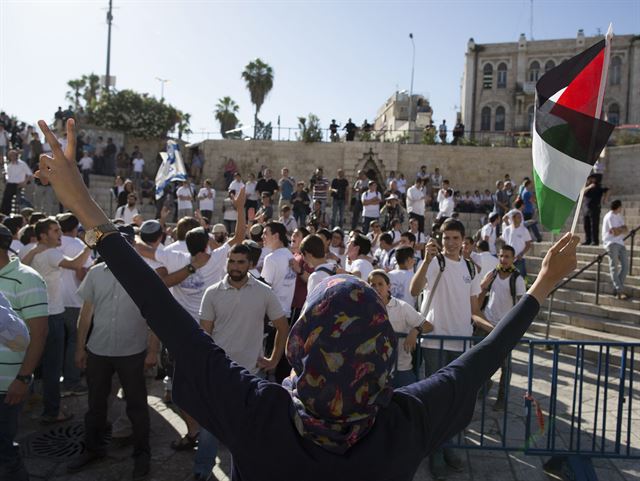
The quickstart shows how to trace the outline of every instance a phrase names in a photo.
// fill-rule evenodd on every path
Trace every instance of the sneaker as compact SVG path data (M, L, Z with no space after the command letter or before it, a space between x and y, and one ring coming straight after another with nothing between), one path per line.
M79 456L70 462L67 466L67 473L75 473L80 471L87 466L104 458L106 454L89 451L85 451Z
M61 391L61 397L63 397L80 396L88 393L88 388L81 384L79 384L71 388L63 388Z
M454 470L458 472L462 472L464 464L462 460L457 454L455 450L451 448L444 448L443 452L444 456L444 460L446 464Z
M447 471L446 467L446 463L444 457L443 450L439 449L439 450L433 452L429 458L429 469L432 476L436 481L442 481L446 480Z
M150 455L146 453L134 457L134 467L132 475L132 480L137 481L144 480L149 473L150 469Z

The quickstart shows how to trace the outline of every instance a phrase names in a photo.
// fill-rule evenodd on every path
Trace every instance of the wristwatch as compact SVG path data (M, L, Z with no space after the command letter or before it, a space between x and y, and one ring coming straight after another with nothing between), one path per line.
M98 242L106 235L110 233L117 232L117 228L111 223L106 223L95 227L86 231L84 241L91 249L95 248Z
M195 265L194 267L191 263L186 266L186 267L189 273L190 274L194 274L196 271Z
M16 375L15 379L25 384L25 385L29 385L32 382L33 378L33 374L27 375L23 375L17 374L19 375Z

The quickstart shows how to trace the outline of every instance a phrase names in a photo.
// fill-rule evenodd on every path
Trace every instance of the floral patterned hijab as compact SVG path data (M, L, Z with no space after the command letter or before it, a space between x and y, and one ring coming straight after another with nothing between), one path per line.
M377 293L361 280L349 275L329 276L308 297L299 320L293 325L287 342L286 355L296 374L284 380L283 385L290 391L294 402L293 418L299 433L329 451L342 454L362 438L373 426L378 409L387 405L391 398L390 374L396 361L396 336L389 322L385 306Z

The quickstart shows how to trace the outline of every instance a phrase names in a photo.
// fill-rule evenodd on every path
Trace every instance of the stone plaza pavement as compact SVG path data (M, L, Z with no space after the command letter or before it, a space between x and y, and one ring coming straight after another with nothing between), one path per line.
M525 421L524 396L527 381L528 351L524 348L517 348L513 355L513 372L510 398L507 411L508 429L504 430L504 413L491 410L496 394L495 385L486 398L484 427L485 443L499 444L504 437L507 444L518 449L514 451L485 450L481 451L467 449L458 451L465 462L465 469L458 473L450 471L450 481L527 481L564 479L558 475L545 472L543 466L548 457L524 454L525 441L524 426ZM63 399L63 405L75 415L72 421L53 427L41 427L36 420L41 408L40 404L29 406L23 411L18 439L33 481L125 481L131 478L132 461L130 457L131 447L110 446L107 458L79 473L71 475L66 472L66 465L72 457L82 451L82 421L87 401L86 395ZM170 442L187 432L174 405L165 405L161 399L162 386L160 381L149 381L149 401L151 416L152 469L148 479L152 481L182 481L189 476L194 452L176 452L170 448ZM560 354L557 406L557 447L569 443L568 420L570 416L575 383L572 377L575 367L575 354ZM623 481L640 480L640 459L599 459L593 462L599 481ZM536 376L532 393L541 406L548 430L549 388L551 353L536 349ZM621 434L623 443L627 440L627 427L631 425L630 454L640 457L640 372L636 371L633 379L635 392L630 415L625 418ZM582 412L583 426L588 426L594 415L595 401L595 378L598 368L593 364L585 364ZM614 419L618 402L614 380L609 379L606 440L607 450L613 441L615 425ZM481 400L477 405L475 416L465 432L464 445L478 444L483 408ZM230 480L230 454L222 446L214 474L219 481ZM423 462L413 481L431 480L426 462ZM545 441L544 435L534 435L530 439L532 445L540 447ZM619 370L616 366L611 366L609 375L615 378ZM592 442L587 432L582 432L582 442ZM603 403L601 394L599 398L599 415L602 419ZM640 368L640 353L636 358L636 369ZM627 408L630 399L623 399L622 405ZM121 409L119 400L112 412ZM538 424L534 421L532 429L536 432ZM497 386L498 372L493 378ZM599 438L595 445L601 446Z

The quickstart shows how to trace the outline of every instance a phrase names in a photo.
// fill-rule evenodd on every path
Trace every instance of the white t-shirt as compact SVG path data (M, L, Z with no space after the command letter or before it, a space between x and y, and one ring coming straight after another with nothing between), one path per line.
M504 230L502 236L507 245L509 245L515 249L516 256L520 255L525 248L527 242L532 240L531 236L528 230L524 225L524 222L518 227L516 228L512 225L507 226Z
M116 218L120 218L123 219L125 224L129 224L133 223L133 218L140 213L136 207L131 208L127 205L123 205L117 209L115 214Z
M18 159L15 163L11 162L5 162L5 177L7 183L12 183L19 184L24 182L26 178L32 176L32 172L28 166L24 161Z
M192 209L192 201L191 203L192 192L189 186L182 186L177 189L176 193L178 206L178 210ZM190 198L187 200L181 200L180 197L182 196L187 196Z
M360 274L359 278L366 282L371 271L374 269L372 264L366 259L357 259L352 261L346 270L351 273L357 272L361 273Z
M93 164L94 162L92 158L88 156L83 156L78 163L79 167L80 166L81 170L90 170L93 168Z
M216 283L222 280L225 274L226 260L228 252L230 248L229 244L225 242L222 246L211 252L209 261L202 267L197 269L195 273L190 275L180 283L172 287L172 293L177 301L197 320L199 319L199 312L203 295L206 289ZM161 263L166 267L169 274L174 272L183 268L191 262L191 255L186 252L181 252L169 250L162 250L158 249L156 252L156 260Z
M612 211L608 211L604 216L602 226L602 238L604 249L608 248L612 244L624 245L624 241L623 241L625 234L621 234L617 236L614 235L609 232L612 228L617 228L625 225L624 217L620 214L617 214Z
M433 286L440 271L438 260L433 258L427 269L427 282L420 312L434 325L432 335L459 336L471 336L473 331L471 321L471 308L470 297L480 295L480 276L477 272L472 280L466 263L461 257L458 262L448 258L445 259L445 267L432 299L429 311L425 313L427 301L430 295L431 286ZM444 350L463 351L463 345L462 341L444 341ZM440 340L430 340L424 339L421 346L440 350Z
M13 239L10 245L10 249L11 249L17 253L25 246L19 240L15 239Z
M425 319L408 303L392 296L386 307L389 319L393 329L397 333L409 334L410 330L421 325ZM406 353L403 346L404 338L398 338L398 354L397 371L406 371L412 369L412 358L411 353Z
M498 274L492 283L487 304L484 311L486 318L490 321L492 325L496 326L501 319L513 308L513 301L510 289L510 275L502 280ZM517 275L515 286L516 300L525 294L525 284L522 275Z
M210 188L202 187L198 193L199 205L201 211L207 210L208 211L214 211L214 204L216 193L214 189Z
M50 248L34 256L31 265L44 279L47 287L48 309L49 315L62 314L65 309L62 293L62 269L59 265L65 257L61 250L54 248Z
M411 280L414 274L412 270L395 269L387 273L390 280L390 293L392 297L399 299L407 303L413 307L416 305L416 297L411 296L410 287Z
M18 256L20 260L24 259L24 258L29 252L32 248L36 246L36 242L32 242L23 246L18 252Z
M481 236L483 241L488 235L489 252L492 254L496 254L496 228L490 223L483 225L481 232Z
M363 209L362 213L363 217L374 218L379 218L380 214L380 206L379 202L374 203L369 205L364 205L365 200L377 199L379 201L383 200L380 192L375 192L367 191L362 194L361 199L363 204Z
M257 182L255 181L248 181L245 185L246 200L256 201L259 200L258 194L256 191Z
M228 191L233 190L234 190L237 195L240 192L241 188L245 186L246 185L242 182L234 179L230 184L228 190ZM254 186L254 190L255 192L255 188ZM254 184L257 185L257 184L258 183Z
M453 197L447 197L442 199L439 203L439 211L437 217L440 218L444 217L448 218L451 217L454 211L455 203Z
M425 212L425 195L424 190L419 188L414 185L410 187L407 191L406 196L406 204L408 213L413 213L417 215L424 216Z
M395 255L395 249L386 250L380 247L374 252L374 257L377 261L377 267L383 269L387 270L391 268L391 262ZM362 279L366 281L366 277Z
M472 253L471 257L474 262L480 266L480 270L479 274L481 277L481 279L489 272L495 269L498 264L498 259L489 252L481 252L477 253Z
M231 198L228 197L223 200L223 209L224 207L223 219L229 221L237 221L238 217L238 213L235 207Z
M290 260L295 258L288 248L282 247L275 250L266 256L261 272L262 276L271 287L274 293L278 299L286 316L289 317L295 288L296 274L290 266Z
M80 282L77 278L76 271L64 268L62 270L62 288L61 288L64 306L69 307L78 308L82 306L83 302L77 292ZM60 249L65 257L73 259L84 250L85 245L80 239L64 235L61 237L61 245ZM88 257L83 267L89 269L92 264L91 259Z
M183 252L184 252L188 253L188 249L186 245L186 241L182 240L183 241L177 240L169 244L164 247L164 250Z
M133 159L132 163L133 165L133 171L137 173L142 173L144 169L145 162L143 158L137 158Z
M331 276L331 274L319 269L326 269L332 272L335 272L335 263L327 262L316 267L314 271L309 276L307 282L307 293L310 294L317 285L321 283L325 279Z

